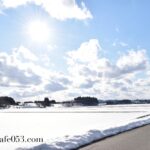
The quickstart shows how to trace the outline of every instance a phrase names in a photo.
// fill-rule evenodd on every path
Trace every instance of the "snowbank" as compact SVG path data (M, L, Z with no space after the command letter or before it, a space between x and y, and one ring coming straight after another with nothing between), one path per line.
M31 148L19 148L16 150L68 150L78 148L81 146L88 144L94 141L98 140L123 132L145 125L150 124L150 116L147 116L142 118L133 120L123 125L118 126L110 128L103 130L91 130L86 133L82 135L71 136L67 136L61 139L56 139L58 140L52 143L48 143L48 142L44 144L39 145Z

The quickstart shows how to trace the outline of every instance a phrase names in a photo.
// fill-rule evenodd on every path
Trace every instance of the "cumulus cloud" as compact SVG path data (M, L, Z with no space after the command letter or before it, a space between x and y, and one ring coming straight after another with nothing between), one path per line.
M19 61L16 56L17 55L9 55L6 53L0 53L0 74L2 83L4 83L4 82L8 84L9 83L15 83L24 85L33 84L39 84L41 82L40 77L32 72L29 73L27 69L26 71L23 67L21 67L22 62L18 63Z
M79 6L76 1L77 0L53 0L55 1L49 0L1 0L2 4L4 8L15 8L22 5L25 5L33 3L34 4L42 7L50 16L59 20L73 19L84 20L90 18L92 18L92 14L91 13L87 8L84 3L85 2L81 2L81 5Z
M85 82L80 85L80 88L86 88L84 89L92 88L94 84L98 82L99 81L95 80L87 79Z
M68 56L71 58L70 62L71 64L73 60L74 61L81 63L92 62L96 60L97 60L99 51L101 50L101 47L98 40L96 39L92 39L87 42L82 43L80 47L81 48L79 48L76 50L75 50L68 52Z
M65 88L63 85L57 82L53 81L49 82L51 83L45 85L45 90L48 91L54 92L62 90L66 89Z
M83 43L75 50L69 51L66 55L68 73L67 71L66 74L58 72L51 71L50 68L45 68L39 64L39 56L35 55L32 51L22 46L18 48L13 49L11 53L0 52L0 88L7 89L8 92L4 91L3 93L7 93L16 98L38 97L39 95L44 96L51 96L57 100L67 100L74 97L82 95L82 96L86 95L95 96L101 99L109 99L132 98L138 98L140 92L140 97L148 97L149 88L150 84L150 78L148 73L149 69L149 62L147 57L146 50L131 50L121 55L114 63L109 59L105 57L102 57L101 53L103 49L101 48L100 43L97 39L91 39Z
M146 50L142 50L134 51L132 50L128 52L128 54L121 56L117 62L117 66L120 70L121 72L125 73L129 73L135 71L140 71L146 69L147 65L148 65L148 61L146 55Z
M96 77L97 71L93 69L91 68L93 67L89 66L98 60L98 55L100 50L101 52L101 47L98 40L96 39L90 39L89 41L82 43L78 49L70 51L67 54L67 61L69 74L72 78L72 86L75 88L88 88L92 87L92 85L93 79L92 79L95 73L95 75Z
M82 43L78 49L71 51L67 53L68 69L69 72L72 77L73 85L72 87L75 89L77 88L81 90L84 94L94 95L98 97L98 98L107 99L115 98L113 99L130 98L137 98L136 92L139 87L134 85L138 78L138 74L141 73L146 72L148 67L149 62L147 57L146 50L141 49L139 50L130 50L126 53L122 54L116 61L112 63L110 59L101 56L101 51L103 50L100 45L99 41L96 39L92 39L88 41L83 43ZM144 98L144 93L143 96Z
M51 94L52 92L56 92L61 90L65 90L71 82L69 77L62 74L58 72L53 72L47 68L43 68L38 62L37 64L38 58L38 56L37 56L30 50L22 46L18 47L20 48L14 48L10 54L2 52L0 52L0 87L7 88L7 94L16 98L23 98L30 97L47 94Z
M38 60L37 56L28 49L22 46L21 46L18 48L13 49L13 56L15 56L17 60L18 59L25 61L27 60L30 61L37 61Z

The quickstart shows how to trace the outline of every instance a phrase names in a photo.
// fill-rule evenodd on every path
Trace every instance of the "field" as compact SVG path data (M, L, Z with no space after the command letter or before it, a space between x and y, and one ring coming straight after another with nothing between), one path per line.
M99 139L115 134L146 124L150 123L150 105L146 104L141 105L118 105L110 106L86 107L73 107L67 108L63 107L59 107L37 108L16 108L4 109L0 110L0 116L1 120L0 125L0 139L6 136L10 137L13 136L17 136L21 137L24 136L25 140L28 138L33 138L34 140L38 138L43 138L43 142L0 142L0 149L5 150L24 150L34 148L31 150L41 150L39 149L49 150L67 149L76 148L80 146L91 142L95 140Z

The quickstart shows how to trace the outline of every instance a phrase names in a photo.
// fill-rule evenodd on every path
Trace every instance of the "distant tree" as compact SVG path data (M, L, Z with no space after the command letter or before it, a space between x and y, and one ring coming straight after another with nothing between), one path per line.
M55 104L57 102L54 100L50 100L48 99L50 98L46 97L45 96L44 101L34 101L34 104L35 102L38 106L42 107L51 106L51 104Z
M44 100L44 105L47 106L51 106L51 104L49 98L45 97Z
M20 102L16 102L16 105L20 105L22 103Z
M107 100L106 103L107 105L111 105L124 104L132 104L132 101L127 99L122 99L124 100Z
M50 100L51 105L52 104L56 104L56 101L54 100Z
M131 100L125 99L123 100L121 100L120 103L123 104L131 104L133 102Z
M15 100L13 98L6 96L2 96L4 97L0 97L0 107L6 107L10 105L16 105Z
M34 101L34 103L36 103L38 107L42 107L40 108L46 107L44 101Z
M99 103L97 98L93 97L76 97L78 98L74 98L74 103L87 106L91 106L98 105L98 103Z

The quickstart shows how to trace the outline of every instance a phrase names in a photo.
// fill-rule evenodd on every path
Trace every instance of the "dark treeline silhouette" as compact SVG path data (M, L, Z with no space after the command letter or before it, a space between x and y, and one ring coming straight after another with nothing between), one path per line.
M74 98L74 103L86 106L92 106L100 104L99 103L98 99L94 97L90 97L86 96L88 97L80 97Z
M105 103L108 105L116 105L121 104L119 105L126 104L150 104L150 100L148 99L140 99L134 100L124 99L122 100L105 100Z
M3 96L1 97L0 98L0 107L6 107L12 105L16 105L17 104L13 98L7 96Z
M118 100L98 100L97 98L88 96L82 97L81 96L77 97L72 100L68 101L57 102L54 100L49 100L48 96L47 98L46 96L42 102L42 100L30 101L26 101L23 103L19 102L15 102L15 100L11 97L6 96L2 96L1 98L0 96L0 108L3 108L8 107L12 105L27 106L34 103L38 107L46 107L53 106L55 104L60 104L68 107L77 106L95 106L99 104L111 105L115 105L132 104L150 104L150 99L140 99L132 100L128 99Z
M132 101L130 100L125 99L123 100L107 100L106 103L107 105L111 105L122 104L132 104Z
M45 96L44 101L34 101L34 104L35 102L38 106L43 107L51 106L52 104L56 104L56 101L54 100L48 100L50 99L46 97Z

